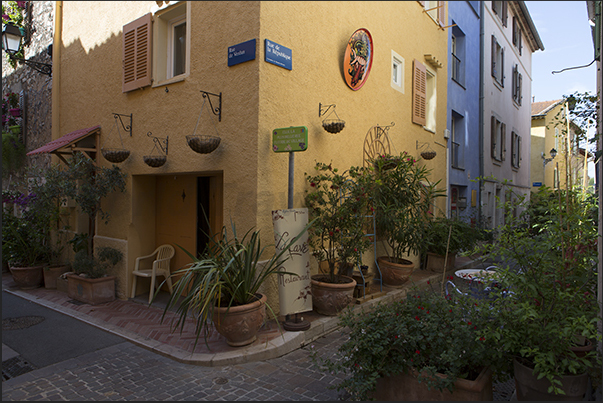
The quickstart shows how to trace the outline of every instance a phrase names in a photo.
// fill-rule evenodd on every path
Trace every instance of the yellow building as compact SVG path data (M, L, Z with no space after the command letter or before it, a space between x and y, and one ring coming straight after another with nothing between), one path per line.
M263 244L273 244L271 210L288 208L289 153L273 152L273 129L307 126L308 138L304 151L294 152L294 190L292 207L303 207L304 172L311 172L316 162L329 162L341 169L363 164L366 137L376 136L375 126L382 126L388 133L393 155L405 151L419 158L420 144L428 142L438 157L424 163L433 170L432 179L446 184L445 158L447 33L445 27L445 2L274 2L268 1L180 2L144 1L129 2L73 1L57 3L53 72L53 140L82 129L73 145L89 149L101 165L112 165L97 152L101 148L126 148L131 155L118 165L127 175L127 191L109 196L102 207L111 213L110 223L98 222L95 245L121 248L126 258L117 271L117 297L128 298L135 258L152 252L159 244L170 243L194 252L204 243L198 229L203 221L201 206L207 210L213 230L234 221L241 232L254 227L261 231ZM345 51L352 34L363 27L372 42L369 61L357 56L365 70L359 87L353 88L346 83ZM188 147L186 135L218 135L220 144L213 152L201 154ZM337 134L326 132L322 125L323 119L337 117L345 121L345 128ZM144 156L164 154L167 162L157 168L143 162ZM178 247L171 271L188 263L188 258ZM84 231L86 225L72 213L73 228ZM270 305L278 308L278 297L268 291ZM113 116L119 113L124 125L131 124L131 134ZM149 284L139 281L138 293L146 292Z
M531 169L532 191L537 191L540 186L545 186L555 189L567 189L567 183L571 184L570 189L584 186L584 179L588 184L588 172L584 169L587 164L586 151L577 144L577 140L582 130L574 123L566 118L566 109L562 99L552 101L532 102L531 147ZM570 168L566 170L566 166Z

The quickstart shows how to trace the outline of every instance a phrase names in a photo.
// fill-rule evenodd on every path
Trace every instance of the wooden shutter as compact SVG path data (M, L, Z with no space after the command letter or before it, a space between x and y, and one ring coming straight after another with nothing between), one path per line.
M491 40L491 75L496 78L496 72L495 74L496 68L496 45L497 43L495 38L493 34Z
M505 78L504 71L504 50L501 46L501 62L499 67L500 71L500 75L501 79L500 80L501 86L505 87L504 86L504 76Z
M437 16L438 22L440 26L445 26L445 1L438 1L438 7L439 5Z
M517 88L518 94L517 96L518 100L518 104L521 105L522 103L522 74L520 73L518 73L518 90Z
M502 21L504 27L507 27L508 12L507 5L507 1L502 1L502 13L501 17Z
M151 13L123 26L123 75L122 92L128 92L151 84L151 54L152 22Z
M518 140L517 145L517 167L519 168L521 165L521 152L522 140L521 136L516 136L518 137L517 140Z
M426 67L416 59L413 62L413 87L412 110L412 122L417 124L424 125L426 124Z
M497 132L496 127L496 119L493 115L491 118L491 156L497 160L496 149Z
M500 158L503 162L506 158L506 124L502 123L501 124L501 134L500 138L501 154Z

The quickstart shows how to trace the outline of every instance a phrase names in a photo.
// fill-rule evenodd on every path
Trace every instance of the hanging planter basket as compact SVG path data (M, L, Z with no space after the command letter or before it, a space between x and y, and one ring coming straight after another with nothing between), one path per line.
M427 150L429 151L425 151L421 152L421 157L426 160L430 160L432 159L436 156L436 152L431 150Z
M345 121L344 121L340 119L327 119L322 122L322 126L327 132L335 134L340 132L341 131L342 131L345 126Z
M114 163L120 163L124 161L128 158L130 154L129 150L122 149L102 148L101 151L104 158L108 161Z
M211 135L187 135L186 137L188 146L194 151L201 154L207 154L212 152L219 146L221 139L220 137Z
M163 155L154 155L150 156L143 156L143 159L146 164L151 167L157 168L162 166L166 163L167 157Z

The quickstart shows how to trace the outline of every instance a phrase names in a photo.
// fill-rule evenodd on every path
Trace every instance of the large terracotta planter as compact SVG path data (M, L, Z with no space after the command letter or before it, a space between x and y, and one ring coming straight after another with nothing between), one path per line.
M449 254L447 260L445 256L429 252L427 252L427 259L426 268L431 271L436 272L442 273L444 269L448 270L453 269L455 264L456 254Z
M43 269L43 265L37 265L39 266L23 267L9 267L12 276L15 283L22 289L33 289L38 288L42 286L44 282Z
M311 276L311 288L313 309L320 314L330 316L335 316L351 303L353 299L354 290L357 284L353 278L345 276L337 276L345 282L341 283L327 283L328 275L319 274Z
M60 275L69 271L69 266L65 265L51 265L49 266L45 266L43 270L44 284L45 288L50 289L57 289L57 280Z
M95 305L108 302L115 300L115 276L108 276L95 279L85 278L75 274L68 274L68 297L91 305Z
M435 388L428 389L427 384L423 382L419 382L417 378L417 372L413 370L406 374L401 374L378 378L375 392L371 395L378 401L489 401L493 400L492 380L492 370L484 368L475 380L457 379L454 384L453 393L446 389L441 391ZM436 375L440 377L446 377L446 375L440 374Z
M213 316L213 323L217 331L226 338L228 344L235 347L248 345L254 342L257 338L257 333L265 321L266 315L266 305L267 297L263 294L257 294L258 299L250 304L227 307L214 307Z
M377 260L382 276L383 284L389 286L402 286L408 279L414 270L414 265L410 260L393 258L394 257L380 256Z
M548 389L551 385L550 381L545 378L537 379L537 376L532 373L533 369L523 364L516 358L514 358L514 375L517 399L520 401L581 401L586 393L588 382L588 374L584 373L579 375L566 375L555 378L561 381L561 389L566 393L564 395L549 393Z

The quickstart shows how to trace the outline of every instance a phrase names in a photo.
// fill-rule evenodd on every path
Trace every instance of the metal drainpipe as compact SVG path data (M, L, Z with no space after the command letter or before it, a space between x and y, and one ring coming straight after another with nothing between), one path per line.
M485 10L484 1L480 1L480 68L479 111L479 175L480 179L478 182L478 216L477 218L478 226L482 224L483 185L484 167L484 151L483 147L484 141L483 137L484 135L484 130L483 126L484 122L484 113L483 109L484 105L484 71L483 73L484 65L483 57L484 53L484 12Z

